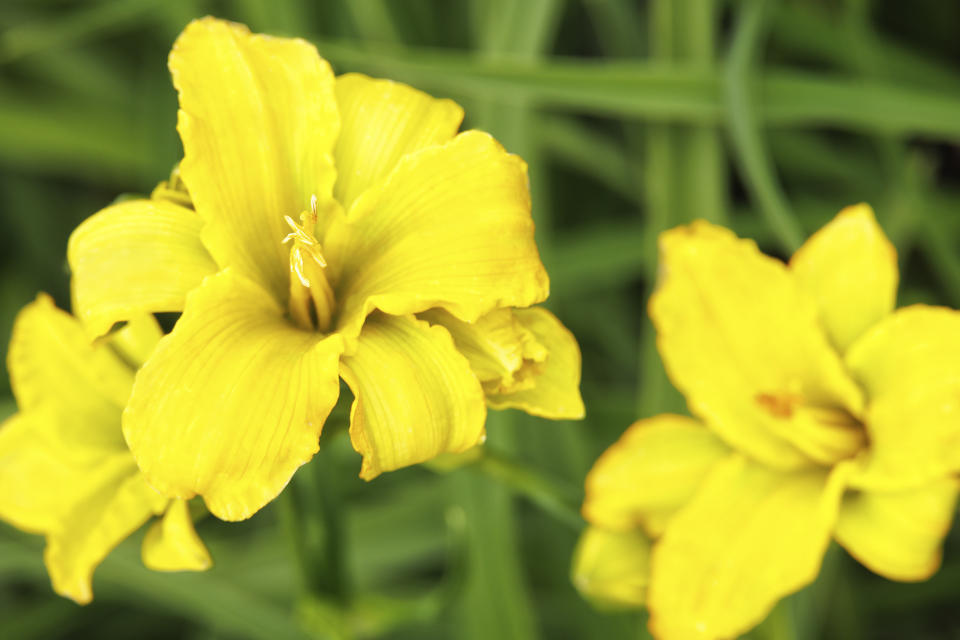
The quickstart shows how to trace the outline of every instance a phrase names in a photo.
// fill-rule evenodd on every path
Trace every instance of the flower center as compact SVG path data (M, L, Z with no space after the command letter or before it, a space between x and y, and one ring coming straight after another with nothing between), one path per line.
M324 270L327 264L323 256L321 243L314 235L318 219L317 206L317 199L315 195L311 198L310 210L301 213L299 223L289 216L283 217L292 230L282 240L283 244L291 244L289 255L289 267L291 272L289 310L296 324L302 329L325 331L329 329L334 305L334 296Z
M866 446L866 432L861 422L843 407L821 406L810 402L800 393L793 391L782 391L771 393L760 393L755 396L756 403L777 420L773 424L775 429L783 428L778 433L815 460L827 464L832 464L840 460L852 457Z

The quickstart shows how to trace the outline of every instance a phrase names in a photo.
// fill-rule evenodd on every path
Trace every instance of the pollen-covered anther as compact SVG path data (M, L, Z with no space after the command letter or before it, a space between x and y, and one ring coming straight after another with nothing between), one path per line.
M775 417L784 419L791 418L796 410L802 405L804 400L801 395L794 393L761 393L756 395L755 399L757 403Z

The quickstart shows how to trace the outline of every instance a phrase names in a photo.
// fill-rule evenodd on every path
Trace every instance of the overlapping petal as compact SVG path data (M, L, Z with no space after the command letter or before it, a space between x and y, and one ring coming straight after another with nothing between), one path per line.
M832 342L842 353L866 330L894 310L898 280L897 256L896 251L878 224L869 205L861 204L843 209L835 219L815 233L791 258L790 267L802 288L811 294L816 300L821 320Z
M163 511L169 500L146 484L122 438L121 414L133 381L133 368L152 351L159 338L159 328L152 316L137 316L119 330L91 345L79 321L55 308L49 297L42 295L22 311L16 321L11 346L9 366L21 410L0 427L0 517L22 529L47 535L45 559L55 591L82 604L92 599L91 582L94 569L117 544L152 516Z
M509 392L532 387L538 367L547 360L549 353L545 345L539 342L534 334L522 324L511 308L493 310L472 323L465 322L441 309L433 309L418 315L432 324L439 324L449 331L459 352L464 355L487 394L499 392Z
M835 534L837 540L858 560L873 571L890 579L904 581L920 581L931 577L939 568L942 554L941 546L953 520L960 483L955 477L940 479L915 489L888 492L878 491L855 491L844 497Z
M335 86L336 98L341 120L341 128L334 152L334 157L338 175L333 194L347 211L357 197L387 175L403 156L429 146L445 143L454 137L463 118L463 109L451 100L437 99L404 84L384 79L375 79L359 74L351 73L337 77Z
M853 418L860 415L864 403L860 391L846 373L839 358L820 329L815 302L802 292L784 264L760 253L752 241L741 240L727 230L702 221L666 232L661 237L660 283L650 302L650 315L656 327L660 352L673 383L686 395L691 411L734 447L773 467L795 468L815 461L828 464L852 455L863 445L863 433Z
M527 330L545 347L547 354L545 361L528 364L528 368L532 369L532 386L498 390L487 395L488 404L494 408L517 408L533 415L554 419L582 419L586 412L580 392L581 358L580 349L573 334L548 310L542 308L514 309L514 315L521 325Z
M588 526L581 536L574 554L571 579L580 592L601 606L612 606L635 607L644 604L649 577L650 540L638 531L611 531L597 526Z
M780 598L799 589L816 578L837 516L844 480L846 464L830 475L819 469L791 472L776 472L734 453L712 470L689 504L676 514L653 549L648 597L651 630L659 638L733 638L760 622Z
M492 309L503 306L527 306L543 300L548 294L548 280L534 242L526 168L522 160L508 153L486 133L471 131L460 134L446 145L431 147L405 156L386 179L355 202L345 223L331 227L324 243L340 310L338 330L350 336L358 334L365 317L376 308L395 316L421 312L433 307L442 307L464 321L473 322Z
M185 310L172 333L163 339L152 357L139 372L123 423L124 433L137 462L151 484L171 497L188 498L200 493L212 513L224 520L246 519L280 492L297 468L314 456L324 421L338 398L337 366L343 344L338 337L293 329L277 301L259 285L227 270L210 277L189 295Z
M64 461L69 459L69 446L57 438L55 431L55 413L35 411L29 414L17 413L5 421L0 428L0 518L23 530L35 533L44 533L50 531L77 498L75 491L80 488L72 483L76 474ZM104 458L95 454L86 466L92 468Z
M583 417L584 408L579 389L581 362L579 347L574 337L552 313L542 308L520 309L495 309L472 323L465 322L440 309L434 309L419 315L431 323L442 325L451 333L457 348L468 360L472 369L484 388L488 406L499 409L518 408L534 415L555 419L577 419Z
M660 535L663 525L674 512L688 502L714 465L729 454L730 450L718 437L696 420L684 416L665 414L635 422L596 462L587 477L583 514L589 522L614 530L628 530L642 525L650 535Z
M99 463L91 474L78 474L73 480L83 492L83 498L76 501L52 530L48 532L44 557L55 591L82 604L92 600L91 586L93 571L113 548L137 529L153 515L161 513L169 501L145 482L128 453L123 452Z
M168 61L180 99L179 130L185 153L179 169L198 213L207 224L203 231L204 242L221 267L230 266L266 287L280 300L287 300L287 248L280 244L287 230L283 216L296 216L308 208L312 194L317 196L323 206L330 201L335 175L331 155L339 126L332 70L311 45L303 40L253 35L244 26L208 18L191 22L177 40Z
M56 308L50 296L41 294L21 311L15 321L8 354L8 367L11 383L18 406L23 413L41 409L52 414L47 421L52 438L77 447L90 447L108 450L124 450L124 445L119 426L119 416L128 399L133 381L133 372L107 344L92 344L78 322L68 314Z
M85 221L72 233L68 247L74 313L83 321L93 337L104 334L117 322L128 320L138 314L154 312L174 312L182 310L186 293L199 284L203 278L216 270L216 266L201 242L200 233L203 221L194 211L163 200L132 200L108 207Z
M76 424L65 425L58 422L59 416L54 412L39 410L17 414L0 426L0 518L24 530L47 535L45 559L56 592L83 604L92 599L91 582L94 569L117 544L154 514L162 511L167 500L145 484L128 451L87 448L62 440L56 433ZM119 409L112 425L119 435Z
M187 502L180 499L173 499L169 504L161 520L153 523L144 538L142 546L142 559L145 566L155 571L182 571L186 570L199 571L209 568L212 564L209 552L196 533Z
M121 327L110 333L106 341L118 356L133 369L138 369L153 352L163 335L163 331L154 316L150 314L144 314L133 317Z
M361 477L369 480L384 472L428 460L442 453L464 451L483 441L486 412L483 392L466 359L456 349L448 330L414 318L373 314L365 324L354 353L342 359L341 374L354 393L355 399L351 411L350 435L354 448L363 455Z
M898 310L870 330L850 348L846 358L847 366L865 389L871 400L866 416L870 445L866 468L854 481L860 486L881 489L897 489L917 487L929 481L960 470L960 357L960 312L950 309L917 305Z

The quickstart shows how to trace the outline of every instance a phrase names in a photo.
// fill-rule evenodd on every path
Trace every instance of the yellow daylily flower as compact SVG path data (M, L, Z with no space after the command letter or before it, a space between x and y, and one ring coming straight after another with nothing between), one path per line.
M590 524L574 565L574 581L588 597L649 608L651 632L660 640L734 638L760 622L779 599L814 581L831 536L870 570L893 580L926 580L939 568L942 541L950 526L960 487L960 311L919 305L894 311L898 276L895 252L866 204L847 208L806 242L787 265L760 253L754 243L701 220L663 233L660 240L660 280L649 307L665 367L696 418L664 414L636 422L596 463L587 478L583 514ZM628 582L624 564L646 573Z
M97 213L73 233L68 250L76 312L95 336L139 312L183 311L175 327L139 373L123 423L127 442L149 482L170 497L202 495L211 513L228 520L246 519L278 494L298 467L314 456L325 419L337 401L341 376L354 393L349 435L362 457L362 478L473 447L483 440L486 406L511 406L554 418L577 418L584 413L579 393L580 353L573 337L546 309L526 308L547 298L548 280L534 243L526 165L482 131L458 132L463 110L450 100L438 100L402 84L351 74L336 77L314 47L303 40L254 35L242 26L206 17L190 24L175 43L168 62L180 100L178 129L185 149L178 175L145 200L123 202Z
M46 535L45 562L55 591L84 605L92 599L91 578L96 567L116 545L154 516L163 516L150 527L141 547L144 565L160 571L204 570L211 565L210 556L194 530L185 501L164 497L146 483L123 439L120 418L133 384L135 369L160 340L161 330L151 316L134 317L126 326L92 345L78 321L55 307L49 296L41 295L19 313L14 326L8 357L9 378L20 410L0 426L0 518L25 531Z

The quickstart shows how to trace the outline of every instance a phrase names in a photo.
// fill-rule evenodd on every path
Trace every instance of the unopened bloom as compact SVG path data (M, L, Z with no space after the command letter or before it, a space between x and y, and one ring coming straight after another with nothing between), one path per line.
M486 406L514 406L549 417L580 417L579 351L570 333L547 310L523 308L545 300L549 283L534 242L525 163L480 131L457 132L464 113L454 102L432 98L404 85L354 74L335 77L310 43L252 34L243 26L208 18L191 23L175 43L169 63L180 102L178 129L185 149L179 173L184 189L164 188L152 199L127 202L97 213L73 234L69 247L76 311L96 336L136 312L183 311L175 327L140 372L123 423L128 444L149 482L167 495L186 498L200 493L213 514L230 520L248 517L280 492L296 469L314 456L324 421L337 401L341 375L354 393L350 431L353 446L363 455L361 477L368 478L448 452L461 452L483 441Z
M702 221L669 231L661 236L660 283L649 304L660 351L672 382L684 393L694 418L666 414L637 422L597 461L587 480L583 512L593 529L585 538L573 574L585 593L622 604L648 604L653 634L662 639L736 637L759 622L779 599L814 580L831 536L873 572L898 581L924 580L936 571L957 498L960 457L960 312L919 304L894 311L898 275L895 252L865 204L846 209L807 242L787 264L760 254L755 244Z
M121 414L131 390L135 369L153 349L161 335L153 317L138 317L107 338L91 345L79 322L54 306L51 299L43 294L21 311L15 322L8 358L9 377L20 410L0 426L0 518L21 529L47 536L44 559L55 591L82 604L92 600L91 579L96 567L116 545L156 515L163 518L152 525L143 540L142 554L145 565L155 570L203 570L211 565L209 554L197 536L185 502L163 496L145 482L121 434Z

